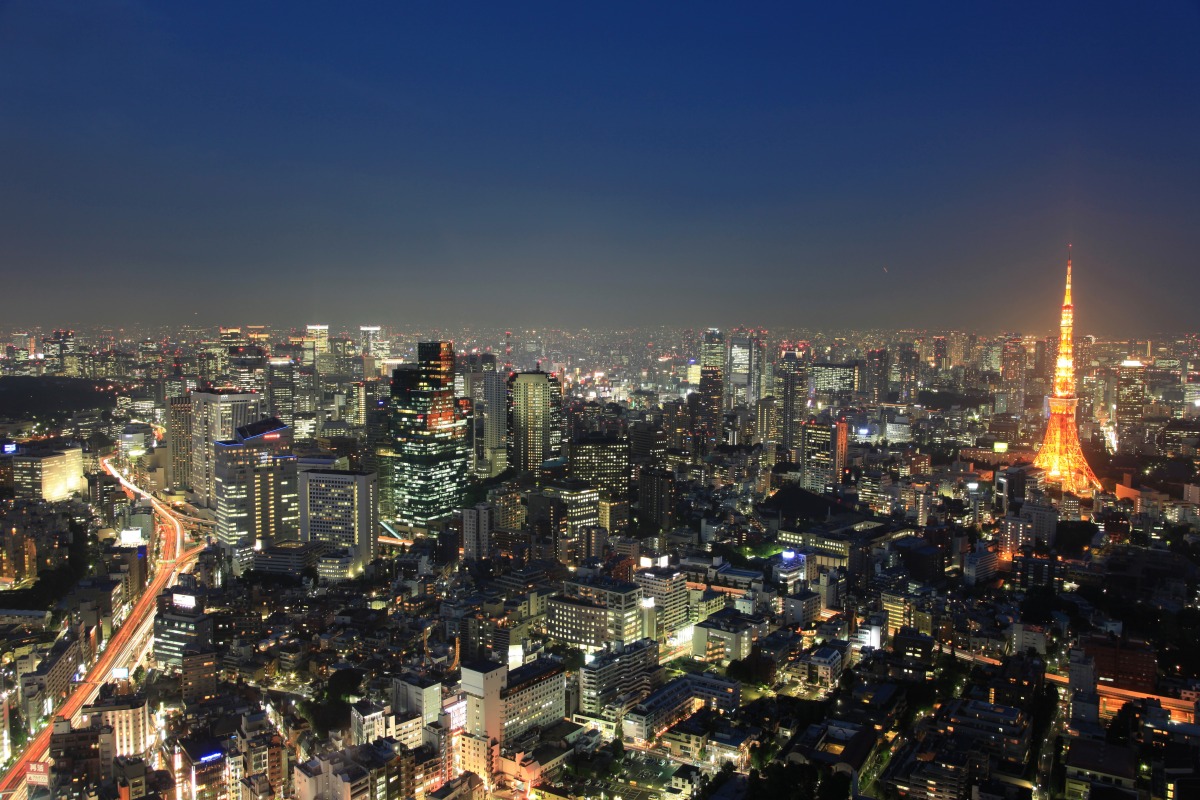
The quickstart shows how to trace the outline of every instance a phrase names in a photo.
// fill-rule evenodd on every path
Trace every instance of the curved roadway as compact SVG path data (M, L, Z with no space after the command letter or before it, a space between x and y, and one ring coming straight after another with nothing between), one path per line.
M127 492L148 499L157 513L168 524L155 529L168 531L160 543L159 557L155 562L153 575L122 626L111 638L103 651L73 692L56 711L54 715L73 719L95 696L100 686L108 680L114 668L128 665L135 660L152 624L159 594L173 583L178 574L188 567L203 548L203 544L183 551L183 529L173 510L130 482L111 465L110 459L104 458L99 461L104 469L118 479ZM46 760L53 724L49 722L28 743L20 755L0 780L0 795L6 795L24 788L29 764Z

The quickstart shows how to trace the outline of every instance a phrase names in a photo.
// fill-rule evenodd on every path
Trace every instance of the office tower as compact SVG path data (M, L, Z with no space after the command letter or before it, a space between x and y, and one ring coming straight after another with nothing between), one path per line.
M349 577L357 576L375 558L377 538L379 534L377 479L374 473L344 470L317 469L302 471L299 476L300 515L299 515L301 541L320 542L347 551L351 554Z
M1051 354L1051 348L1050 341L1043 338L1035 341L1034 346L1034 370L1033 377L1038 380L1049 380L1053 378L1054 366Z
M274 417L237 427L231 439L215 441L213 447L213 491L217 516L217 539L223 547L232 548L249 540L258 548L279 541L295 538L299 521L296 459L291 450L292 430Z
M642 532L649 535L654 535L673 529L676 497L674 474L670 471L659 468L647 468L640 472L638 482L638 519Z
M61 373L66 370L68 356L76 352L75 332L71 330L54 330L51 336L43 338L42 346L44 358L47 367L51 372Z
M629 459L632 467L635 463L639 467L648 465L652 466L661 464L664 458L667 445L665 418L662 426L653 422L641 420L631 423L629 427ZM668 405L676 406L680 403L676 401ZM664 419L665 415L666 404L664 404Z
M83 474L83 455L80 447L67 447L53 450L35 450L18 453L11 457L13 489L15 499L51 502L64 501L74 494L87 491L87 482Z
M1117 426L1118 448L1121 453L1136 453L1142 444L1140 440L1143 426L1143 408L1147 401L1146 367L1143 362L1133 359L1127 359L1120 364L1117 371L1116 404L1115 418Z
M779 402L776 415L780 430L778 441L789 451L799 444L799 428L807 417L808 409L808 363L797 349L789 348L782 352L775 369L776 391L775 395Z
M262 395L242 392L230 389L205 390L191 393L192 432L190 483L191 490L198 495L198 502L204 506L213 507L215 503L214 480L214 448L216 442L231 439L237 429L262 419L265 415L264 399Z
M498 371L497 357L489 353L470 354L456 365L462 384L459 394L471 399L475 423L475 472L480 478L493 477L503 472L507 465L507 375Z
M756 330L739 328L731 332L728 344L728 355L726 365L726 381L725 392L727 399L727 407L742 406L754 408L761 395L762 382L765 365L766 348L762 333Z
M611 436L600 433L591 433L569 445L568 475L573 478L584 482L600 491L601 496L607 499L622 499L628 497L630 488L630 441L623 437Z
M228 352L228 368L229 382L232 387L243 392L265 393L267 376L267 361L266 352L262 347L249 345L230 348Z
M845 421L827 422L812 420L802 425L798 459L801 470L801 485L804 489L819 494L825 494L827 487L833 487L841 483L846 463L848 429Z
M215 650L203 646L185 649L181 655L181 675L180 679L181 699L185 707L217 696L218 690L221 658Z
M219 326L218 331L218 341L221 347L227 350L243 346L249 343L248 339L244 334L241 327L233 327Z
M563 402L561 385L556 374L536 371L513 373L508 380L508 423L507 456L508 466L523 474L539 475L543 462L560 456L563 436Z
M933 339L933 357L936 369L939 371L944 371L950 368L949 345L946 336L935 336Z
M295 423L295 383L296 363L290 358L270 358L267 363L266 394L269 413L289 426Z
M869 350L866 355L865 376L865 392L869 403L876 405L887 402L889 397L890 356L887 350L882 348Z
M167 398L167 405L168 485L172 491L180 491L190 486L192 452L192 419L191 394Z
M463 508L462 515L463 556L466 561L474 561L487 558L490 552L490 543L494 514L494 510L492 506L486 503L480 503L471 508Z
M583 548L579 542L583 529L599 526L599 493L597 489L581 481L568 479L551 483L538 492L526 496L528 525L535 534L549 538L553 545L555 558L562 563L570 565L576 564L582 558Z
M365 325L359 327L359 354L365 356L370 356L378 362L383 360L388 355L386 346L381 334L381 326L375 325Z
M313 356L320 356L329 353L329 326L322 324L310 324L306 326L306 337L312 350Z
M704 333L701 344L700 374L694 416L693 443L697 455L701 456L711 451L721 440L722 422L723 418L726 356L724 335L717 329L710 329Z
M634 582L642 588L643 596L647 601L652 599L657 625L657 633L653 634L647 630L647 634L664 641L673 636L688 625L688 609L689 593L686 573L674 567L652 567L634 572Z
M777 405L775 396L769 395L759 399L755 411L753 437L753 443L770 443L769 453L764 452L764 456L773 464L774 450L774 436L778 428L776 417Z
M451 342L420 342L418 346L418 363L399 367L393 372L389 448L379 453L381 469L389 470L396 519L407 526L425 527L434 521L448 517L461 506L467 483L469 458L467 438L467 421L455 400L453 389L453 348Z
M1090 495L1093 489L1099 488L1099 483L1084 456L1079 442L1076 421L1077 399L1075 393L1073 350L1073 333L1072 270L1070 254L1068 258L1066 285L1061 314L1059 346L1056 363L1053 395L1048 399L1050 414L1042 446L1035 459L1035 466L1043 470L1048 483L1058 484L1062 490L1080 496Z
M919 394L920 355L913 343L901 343L896 363L899 392L899 400L906 403L917 402Z
M154 617L153 657L158 668L170 672L179 671L182 667L184 652L190 649L208 650L213 648L214 619L205 611L204 598L193 583L181 582L178 586L165 590L158 600L158 609Z
M1027 352L1020 339L1012 338L1005 342L1002 353L1001 386L1006 395L1008 403L1007 407L1008 413L1019 416L1023 413L1025 405Z
M825 404L844 402L849 402L859 389L859 374L858 365L851 363L837 363L826 362L812 364L810 368L809 387L810 396Z

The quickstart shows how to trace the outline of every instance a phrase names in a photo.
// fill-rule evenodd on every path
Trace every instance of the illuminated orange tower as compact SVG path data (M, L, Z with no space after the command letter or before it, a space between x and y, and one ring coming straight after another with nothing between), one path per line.
M1082 496L1090 496L1093 490L1101 487L1083 454L1078 437L1076 422L1077 399L1075 392L1073 357L1073 338L1072 267L1069 249L1065 292L1061 318L1059 347L1056 365L1053 395L1048 399L1050 414L1042 446L1035 459L1035 465L1045 471L1048 483L1059 484L1063 491Z

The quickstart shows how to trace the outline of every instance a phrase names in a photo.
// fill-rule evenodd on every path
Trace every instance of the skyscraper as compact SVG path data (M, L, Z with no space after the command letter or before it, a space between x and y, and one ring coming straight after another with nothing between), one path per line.
M374 559L379 529L377 487L377 479L374 473L354 471L317 469L299 473L299 519L301 540L321 542L351 552L350 578L356 575Z
M295 378L296 364L290 357L270 358L267 364L266 392L269 412L289 426L294 424L296 408L295 403L296 383Z
M889 395L890 356L887 350L882 348L869 350L866 355L865 376L865 393L870 404L877 404L887 402Z
M732 407L741 405L751 409L755 407L760 396L766 351L762 333L756 330L739 328L734 330L729 337L725 392L728 400L727 405Z
M840 484L846 463L848 426L844 420L829 422L812 420L801 426L801 432L798 461L801 469L801 485L804 489L819 494L825 493L826 488Z
M463 558L468 561L474 561L488 557L490 550L491 533L493 525L494 513L493 507L485 503L480 503L471 508L463 508L462 516Z
M217 538L222 546L231 548L250 539L259 547L296 537L299 520L296 459L291 450L292 430L276 418L268 418L237 427L232 438L214 442L214 493L217 516Z
M508 427L507 436L508 466L522 473L538 475L543 462L561 455L563 436L563 402L561 385L556 374L539 371L513 373L508 380Z
M265 409L262 395L230 389L209 390L191 393L191 449L190 489L199 496L198 503L212 508L215 504L214 463L214 447L217 442L231 439L237 429L265 417Z
M799 444L799 428L803 423L807 415L808 391L808 362L797 349L789 348L783 351L776 366L776 396L779 400L777 418L780 429L779 441L786 450L790 450Z
M695 420L696 428L692 434L698 456L705 454L720 441L724 406L725 369L726 365L725 337L719 329L711 328L703 334L701 345L700 372Z
M1007 412L1015 416L1019 416L1023 413L1025 404L1027 373L1027 351L1019 338L1012 338L1005 342L1002 354L1002 386L1007 398Z
M896 363L899 388L899 401L904 402L914 402L918 399L919 389L920 363L920 354L913 343L901 343Z
M1117 372L1116 401L1115 418L1117 426L1118 448L1121 453L1136 453L1142 444L1139 435L1143 426L1143 409L1147 399L1146 368L1143 362L1132 358L1124 360L1119 366Z
M397 368L393 374L389 448L379 454L380 468L391 470L391 483L396 519L404 524L419 527L450 516L462 503L468 478L467 420L455 400L453 388L453 347L451 342L419 342L417 363Z
M1047 483L1059 485L1063 491L1081 496L1090 494L1094 488L1099 488L1099 483L1084 456L1079 442L1076 424L1076 410L1078 402L1075 393L1073 342L1072 264L1069 254L1065 291L1061 314L1059 347L1056 363L1053 397L1048 398L1050 414L1042 446L1035 459L1035 465L1045 471Z
M169 458L168 484L173 491L178 491L190 486L191 474L192 420L191 394L167 398L167 442Z

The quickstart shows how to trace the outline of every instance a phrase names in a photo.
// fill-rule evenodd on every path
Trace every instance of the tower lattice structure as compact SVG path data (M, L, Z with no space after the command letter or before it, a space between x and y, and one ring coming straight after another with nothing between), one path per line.
M1061 317L1059 346L1056 364L1053 394L1048 400L1050 414L1042 446L1035 459L1035 465L1045 471L1047 483L1060 485L1063 491L1082 496L1090 496L1093 490L1101 488L1099 482L1084 456L1078 437L1076 422L1077 398L1075 393L1073 345L1072 261L1068 254L1066 285Z

